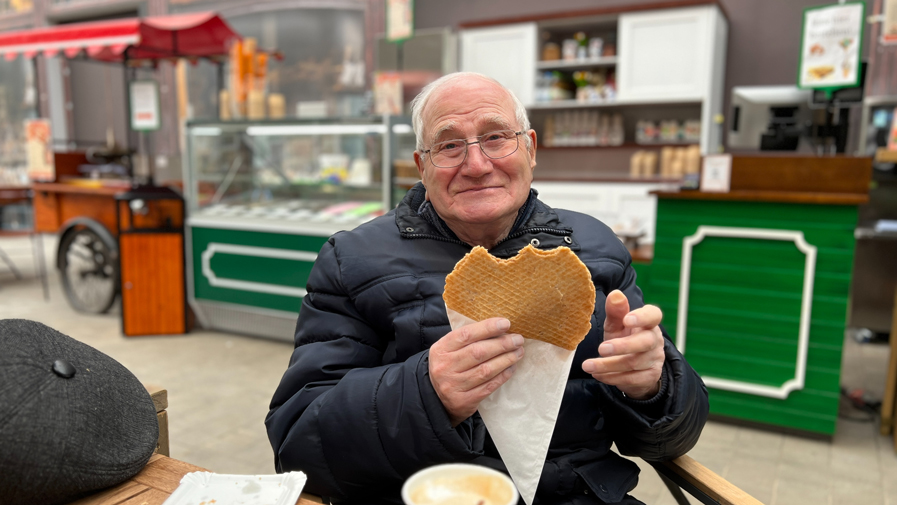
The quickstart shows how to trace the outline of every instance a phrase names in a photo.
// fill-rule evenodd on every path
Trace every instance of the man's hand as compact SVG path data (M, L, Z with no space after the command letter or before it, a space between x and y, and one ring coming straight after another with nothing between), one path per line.
M584 371L591 374L595 379L606 384L615 386L629 397L640 400L649 399L658 393L664 358L664 338L658 326L662 318L662 313L656 306L648 305L630 312L628 299L620 290L614 290L606 298L606 318L604 324L604 342L600 344L598 350L601 357L585 361L582 366Z
M511 322L502 318L492 318L451 331L431 346L429 353L429 374L432 385L449 415L453 428L475 413L480 402L492 393L512 376L517 362L522 358L524 337L517 334L506 334Z

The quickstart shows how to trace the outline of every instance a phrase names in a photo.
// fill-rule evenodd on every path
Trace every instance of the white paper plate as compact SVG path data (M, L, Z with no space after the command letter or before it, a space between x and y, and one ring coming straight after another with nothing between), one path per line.
M186 474L181 480L179 486L162 505L196 505L203 502L209 503L213 500L214 505L295 505L308 478L301 472L292 472L276 475L229 475L206 472L193 472Z

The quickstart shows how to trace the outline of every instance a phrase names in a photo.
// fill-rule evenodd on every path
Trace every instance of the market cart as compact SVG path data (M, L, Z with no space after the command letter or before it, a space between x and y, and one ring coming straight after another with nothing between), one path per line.
M55 175L53 180L33 183L35 232L56 233L60 236L56 259L66 296L71 306L80 311L99 313L108 312L119 292L123 294L123 328L126 335L186 332L183 241L184 199L174 191L154 187L151 174L138 182L134 178L131 148L114 145L89 153L79 152L55 153ZM0 34L0 54L6 58L64 55L69 58L85 58L124 66L126 81L132 80L138 68L155 68L159 60L208 59L220 65L226 60L231 43L240 38L216 13L203 12L189 14L70 24ZM86 180L78 169L89 164L88 156L124 167L127 178ZM133 272L123 271L123 266L137 271L150 266L165 275L143 276L141 285L135 285ZM139 243L139 247L121 248L122 234L129 234L129 242ZM142 258L124 258L125 254L146 255L148 251L156 251L155 255ZM149 311L157 314L152 318L141 318L134 311ZM130 85L125 82L126 99Z

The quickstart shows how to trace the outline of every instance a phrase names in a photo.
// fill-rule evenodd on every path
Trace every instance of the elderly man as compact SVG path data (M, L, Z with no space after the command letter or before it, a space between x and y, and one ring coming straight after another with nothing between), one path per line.
M643 304L629 254L609 228L589 216L545 206L530 188L536 163L536 133L530 129L525 109L512 93L493 80L478 74L450 74L428 85L411 105L418 144L414 157L423 182L411 189L395 210L352 231L335 234L321 250L310 277L300 313L291 363L274 395L266 423L278 471L301 470L308 474L307 490L339 503L400 503L400 486L412 473L433 464L465 461L502 470L506 469L477 412L478 403L508 380L523 357L522 336L510 333L507 319L494 318L451 331L442 297L445 277L475 244L502 258L512 257L528 243L543 249L570 247L589 268L597 293L591 330L576 351L536 498L537 503L642 503L628 495L637 482L638 466L610 450L614 441L621 452L654 461L686 454L697 440L708 413L707 393L702 382L659 328L661 310Z

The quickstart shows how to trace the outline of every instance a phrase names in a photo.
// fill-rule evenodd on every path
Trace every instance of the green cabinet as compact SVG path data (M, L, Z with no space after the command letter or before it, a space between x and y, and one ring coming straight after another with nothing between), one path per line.
M658 305L664 311L664 325L684 355L709 386L711 413L731 417L830 435L834 433L838 409L841 360L854 251L854 230L857 220L857 206L703 199L665 198L658 199L655 251L648 281L643 287L649 302Z

